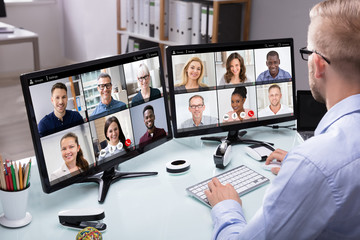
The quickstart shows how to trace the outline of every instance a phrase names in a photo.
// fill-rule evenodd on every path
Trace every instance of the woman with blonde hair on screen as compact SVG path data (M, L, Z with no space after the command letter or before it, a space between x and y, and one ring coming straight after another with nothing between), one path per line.
M159 89L154 88L150 87L151 78L149 70L146 64L142 63L141 65L140 63L137 73L137 77L139 88L140 86L140 91L136 94L132 100L131 106L135 106L158 98L161 97L161 93Z
M175 85L175 91L187 91L192 90L196 91L197 90L206 89L208 86L201 81L203 81L204 73L204 65L200 58L196 57L191 57L185 64L182 70L182 82L179 84Z

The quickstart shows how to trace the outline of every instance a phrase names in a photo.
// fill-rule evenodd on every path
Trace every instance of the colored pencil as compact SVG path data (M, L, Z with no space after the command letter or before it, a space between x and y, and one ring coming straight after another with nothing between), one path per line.
M17 190L20 190L19 175L18 167L17 166L16 162L14 162L15 176L16 182Z
M26 184L26 186L28 186L30 178L31 173L30 175L31 171L30 173L31 169L31 158L29 161L29 167L27 179Z
M11 188L10 184L8 171L6 170L5 178L6 182L6 186L7 190L11 190Z
M27 186L27 183L26 185L28 177L29 163L27 163L25 168L24 181L24 190Z
M22 166L20 161L19 163L19 180L20 190L24 188L23 185L23 181Z
M0 177L1 185L1 189L5 190L7 189L5 177L5 172L4 165L1 154L0 157L0 170L1 174Z
M12 178L11 167L10 169L10 164L9 160L6 160L6 165L8 177L8 181L10 186L9 190L12 191L14 190Z
M16 177L14 166L13 165L11 160L11 167L10 165L11 170L13 185L13 187L15 191L17 190Z

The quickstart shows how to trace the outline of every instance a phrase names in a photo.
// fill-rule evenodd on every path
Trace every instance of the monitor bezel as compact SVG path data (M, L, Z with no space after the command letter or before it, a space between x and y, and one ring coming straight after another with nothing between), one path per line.
M84 62L45 70L23 74L20 77L22 89L25 101L25 105L31 134L36 158L42 186L44 193L50 193L56 191L76 183L80 183L86 180L90 176L103 172L119 165L172 139L173 135L170 120L170 115L168 103L168 94L166 90L163 65L163 60L160 49L159 47L155 47L130 53L112 56ZM67 77L99 69L126 64L129 63L129 59L135 59L131 62L143 60L153 53L156 53L159 59L160 73L160 79L163 90L163 96L166 118L167 130L167 136L153 143L147 145L142 149L138 148L121 156L114 156L110 157L105 161L99 165L96 165L92 167L87 171L76 175L54 184L50 184L49 176L47 171L45 159L35 116L35 113L30 92L29 79L35 80L48 75L54 75L66 72L63 77Z
M0 18L6 18L7 16L6 10L6 6L4 0L0 0Z
M170 101L171 114L173 129L173 133L175 138L203 135L223 132L236 131L243 129L278 123L294 120L296 119L296 85L294 55L294 44L292 38L283 38L279 39L269 39L263 40L245 41L233 43L216 43L208 44L184 45L170 46L166 48L166 56L167 64ZM225 125L221 125L211 128L193 129L189 131L183 131L179 132L177 127L176 114L175 98L174 83L172 67L172 51L176 51L179 54L187 54L194 53L195 49L197 53L214 52L236 50L251 49L255 47L258 48L269 48L278 47L281 44L289 44L290 48L292 70L291 68L292 84L293 84L292 91L292 95L294 111L291 116L285 116L276 118L253 121L237 124Z

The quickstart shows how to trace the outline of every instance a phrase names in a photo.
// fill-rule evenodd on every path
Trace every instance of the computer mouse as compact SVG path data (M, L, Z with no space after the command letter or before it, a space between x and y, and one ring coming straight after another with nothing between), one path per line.
M262 167L262 168L266 170L271 171L272 168L277 167L281 167L281 162L275 161L271 162L271 163L267 165L263 164Z

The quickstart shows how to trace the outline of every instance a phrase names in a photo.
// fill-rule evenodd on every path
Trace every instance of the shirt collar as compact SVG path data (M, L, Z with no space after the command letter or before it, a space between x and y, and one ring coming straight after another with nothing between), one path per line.
M346 98L342 100L336 104L329 110L328 111L321 120L317 127L315 131L315 135L317 135L326 132L329 127L335 122L339 119L346 115L350 114L354 112L360 112L360 94L356 94Z

